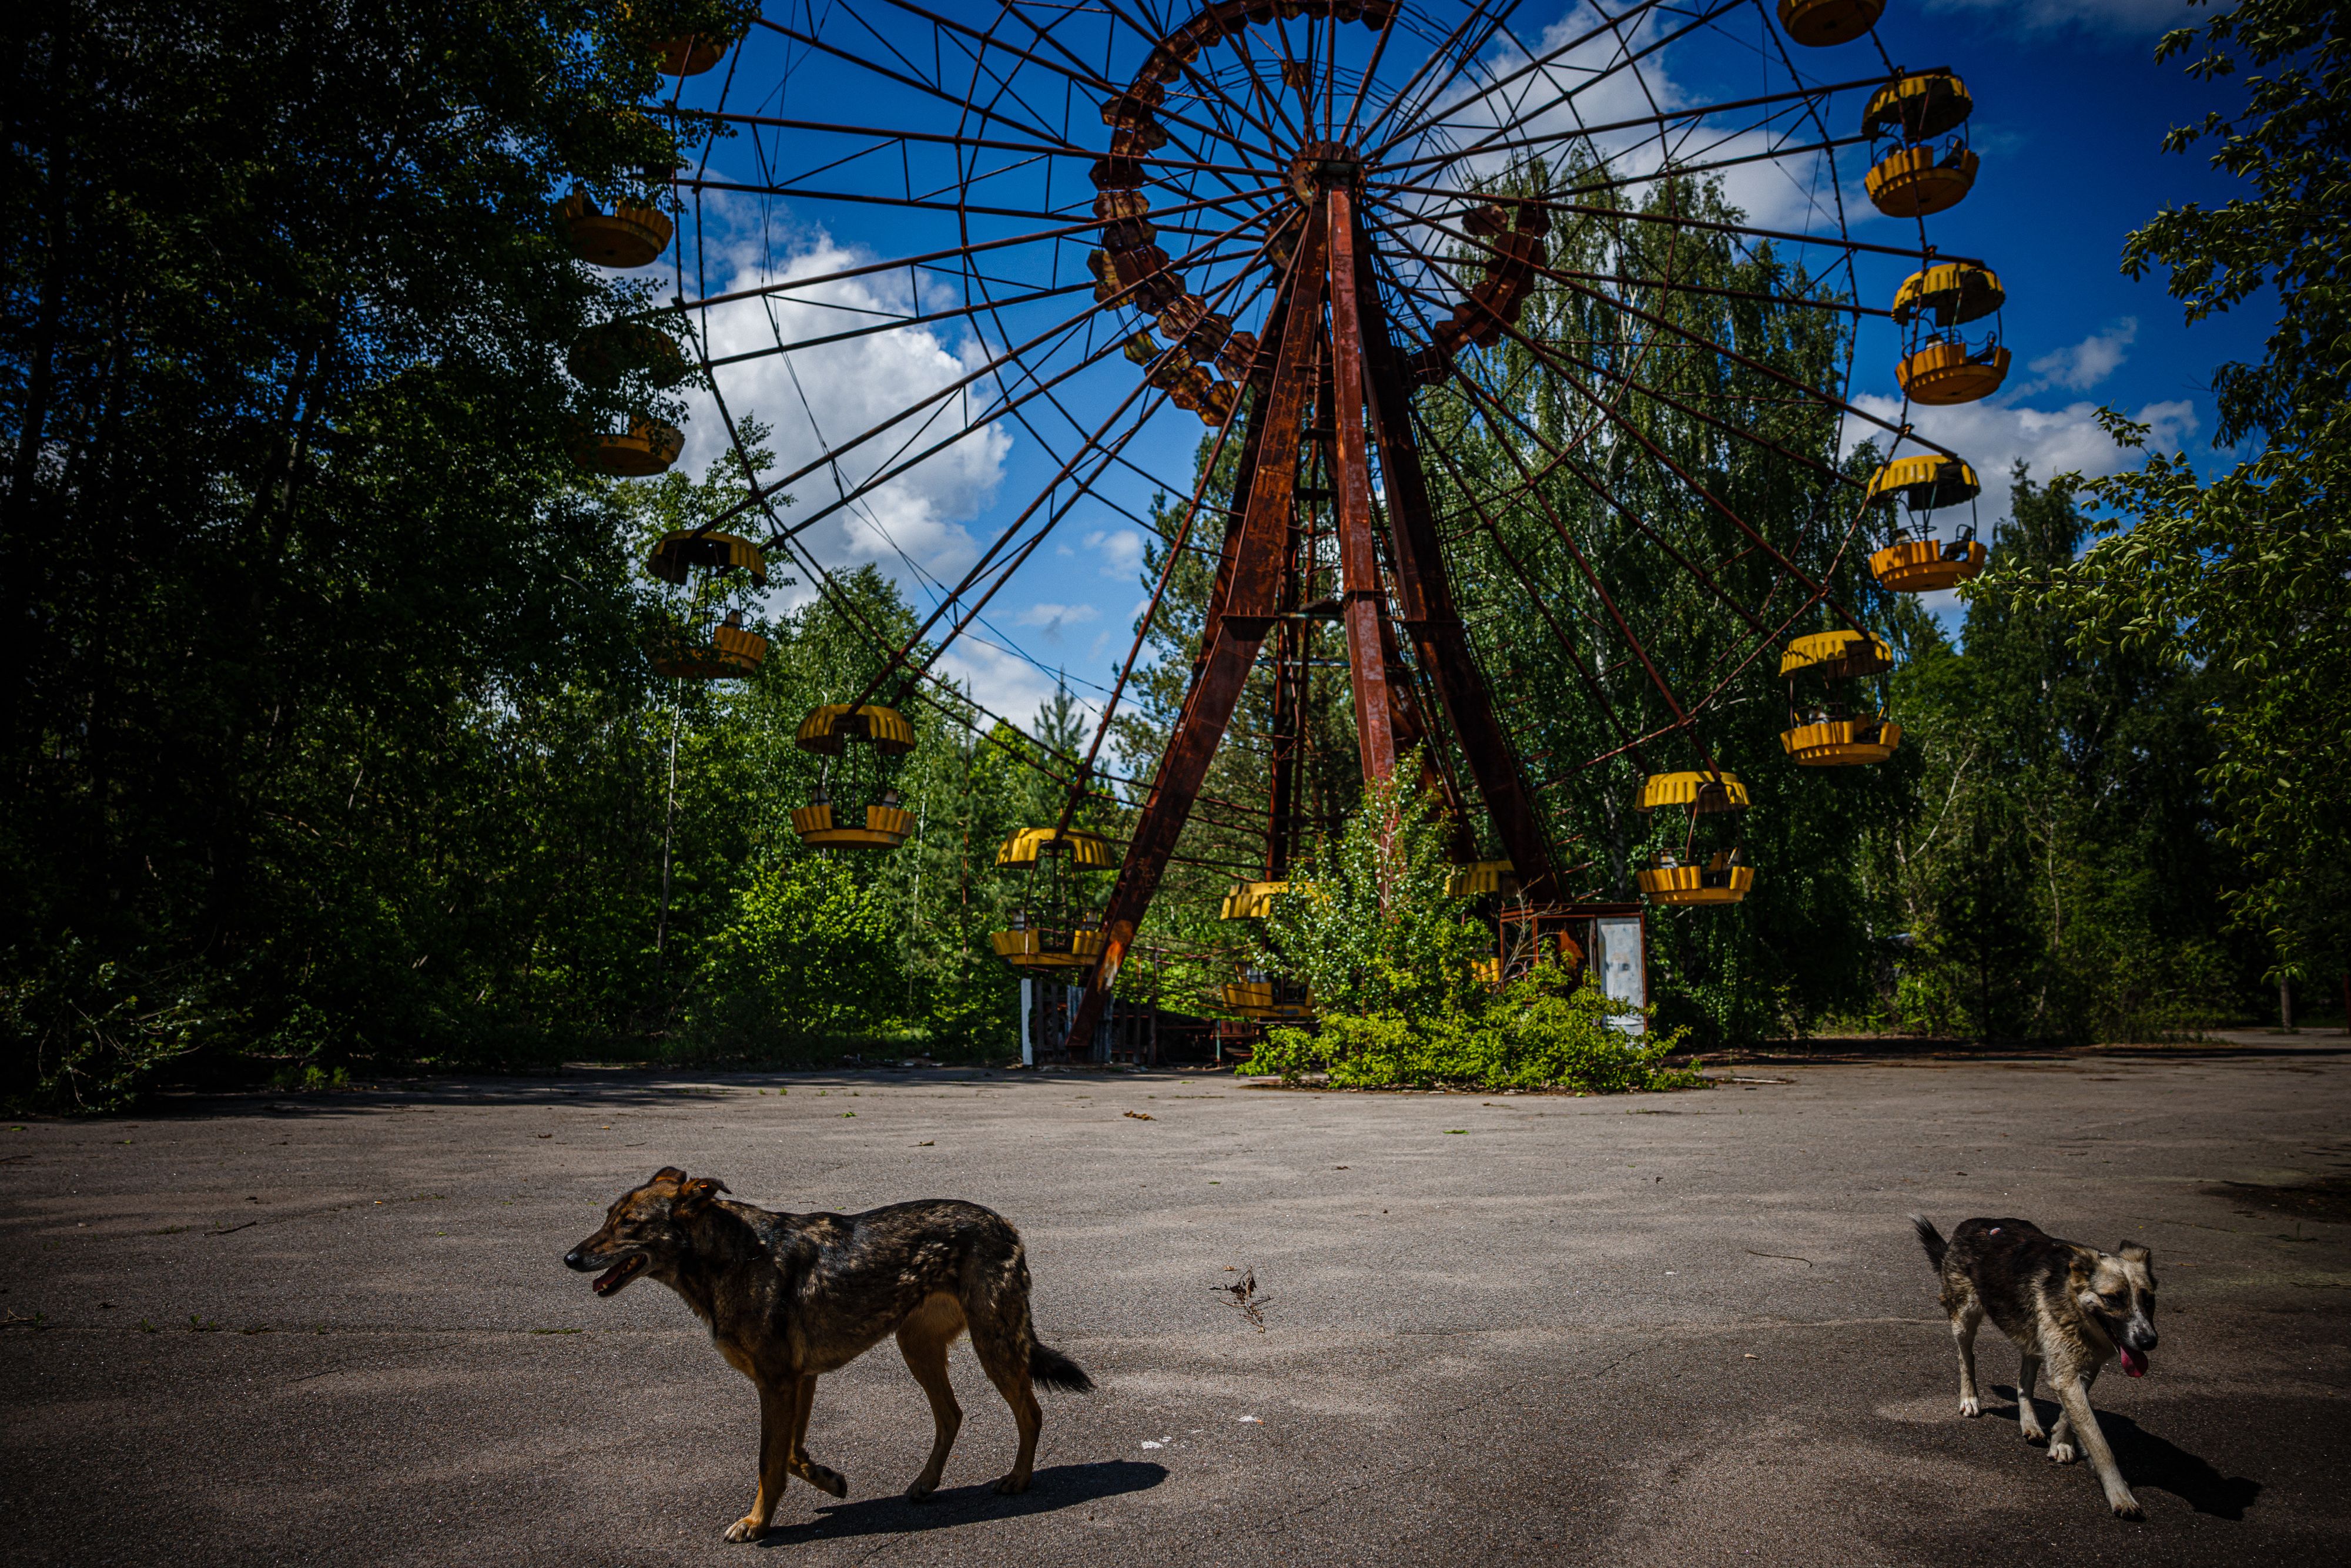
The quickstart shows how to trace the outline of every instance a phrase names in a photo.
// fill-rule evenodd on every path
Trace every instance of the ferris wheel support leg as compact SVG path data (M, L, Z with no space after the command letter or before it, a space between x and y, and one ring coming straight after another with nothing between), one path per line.
M1293 262L1284 328L1259 423L1236 480L1236 493L1244 498L1241 515L1228 535L1207 629L1205 655L1172 733L1103 915L1103 956L1090 974L1070 1023L1070 1039L1089 1040L1101 1019L1111 988L1187 819L1279 606L1298 479L1296 460L1305 404L1313 386L1326 232L1318 209L1312 209Z
M1396 758L1396 717L1382 632L1385 595L1373 538L1364 422L1363 340L1355 298L1355 245L1362 237L1353 222L1349 192L1335 184L1324 193L1330 232L1329 275L1332 361L1334 486L1337 495L1344 625L1362 771L1367 783L1385 779L1393 774Z
M1410 392L1372 276L1369 243L1357 219L1352 247L1356 259L1353 297L1362 325L1363 366L1385 489L1394 563L1404 626L1414 641L1419 667L1430 673L1471 773L1530 904L1554 903L1565 897L1541 819L1496 714L1454 602L1439 548L1425 475L1411 429Z

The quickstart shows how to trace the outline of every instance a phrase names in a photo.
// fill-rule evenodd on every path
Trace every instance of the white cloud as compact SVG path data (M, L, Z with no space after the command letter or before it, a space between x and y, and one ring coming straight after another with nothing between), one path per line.
M982 361L977 344L951 347L930 329L903 328L723 367L716 372L731 414L769 425L770 481L836 451L838 458L789 485L796 504L780 514L787 527L961 428L984 412L993 389L986 376L871 440L841 452L851 440L963 377ZM987 508L1004 473L1013 439L1000 423L991 422L822 519L800 538L829 570L872 561L903 580L918 603L925 599L911 560L935 578L957 576L977 555L967 524ZM710 352L715 359L840 332L910 308L879 276L844 279L716 307L706 317ZM859 264L862 256L819 232L777 272L741 256L724 293L828 274ZM686 460L697 467L726 453L726 428L705 394L695 396Z
M1091 622L1098 618L1099 611L1091 604L1065 604L1040 601L1021 610L1014 618L1017 624L1040 631L1048 637L1058 640L1064 630L1071 625Z
M1959 454L1975 471L1984 487L1972 513L1987 542L1995 527L2009 517L2010 474L2016 462L2024 462L2037 484L2069 471L2095 478L2138 465L2143 455L2116 445L2095 422L2096 403L2084 400L2053 411L1991 402L1941 407L1912 405L1908 415L1917 434ZM2192 404L2183 399L2144 404L2133 417L2150 427L2148 447L2176 452L2199 427ZM1854 399L1855 405L1887 421L1899 421L1903 408L1898 399L1864 392ZM1932 514L1938 538L1951 538L1969 523L1970 508L1953 507ZM1851 421L1848 426L1848 448L1873 434L1884 446L1886 434Z
M2126 361L2127 347L2134 341L2138 326L2136 318L2123 318L2114 326L2102 332L2094 333L2077 344L2053 350L2029 362L2037 379L2015 389L2016 394L2028 394L2052 386L2073 391L2085 391L2103 381Z
M1974 506L1945 508L1928 516L1936 538L1949 540L1972 523L1986 544L2009 515L2012 467L2022 460L2037 484L2069 471L2094 478L2138 465L2143 455L2116 445L2095 421L2098 404L2083 400L2053 411L1992 402L1940 407L1912 405L1908 415L1918 435L1952 449L1976 471L1983 489ZM2150 427L2149 448L2176 452L2199 428L2192 404L2184 400L2144 404L2133 417ZM1960 604L1956 591L1921 595L1921 607L1956 629ZM1853 399L1855 405L1892 423L1903 417L1900 400L1865 392ZM1847 423L1847 451L1871 436L1886 446L1886 434L1854 422Z
M969 691L975 699L998 715L1029 730L1039 710L1051 700L1057 685L1054 674L994 643L967 635L958 639L940 656L935 673ZM1099 716L1101 695L1072 681L1070 693L1091 724Z
M2172 27L2198 25L2211 13L2190 8L2184 0L1928 0L1929 12L1998 13L2017 24L2018 30L2030 33L2068 27L2088 31L2144 36Z
M1144 554L1145 537L1140 530L1126 528L1113 530L1092 530L1084 537L1083 545L1099 556L1101 576L1132 580L1139 572Z

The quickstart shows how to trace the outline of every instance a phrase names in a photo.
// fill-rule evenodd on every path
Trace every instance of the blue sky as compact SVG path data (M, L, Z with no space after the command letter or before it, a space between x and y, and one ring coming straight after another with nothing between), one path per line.
M1201 422L1171 407L1151 417L1088 493L1052 482L1084 431L1137 388L1134 368L1116 357L1082 366L1134 325L1096 321L1034 361L1066 378L1012 417L981 418L1013 389L978 370L1007 342L1048 329L1090 303L1081 266L1092 234L989 251L977 284L932 269L868 273L714 309L703 320L716 353L743 353L987 296L1004 308L746 360L719 372L730 411L771 425L779 475L810 464L783 517L828 567L875 560L927 610L1008 524L1057 518L944 666L1006 714L1025 720L1062 668L1082 698L1107 682L1129 639L1142 536L1131 519L1155 490L1186 483ZM2220 360L2255 356L2269 323L2260 310L2188 329L2158 277L2126 281L2116 264L2125 234L2166 203L2226 201L2231 191L2198 153L2160 154L2163 133L2229 100L2149 57L2159 31L2205 15L2173 0L1894 0L1879 33L1897 64L1954 67L1975 95L1972 141L1984 166L1970 199L1928 224L1944 252L1983 256L2008 285L2004 330L2018 362L2002 394L1984 403L1913 412L1921 431L1966 455L1987 480L1982 521L2003 513L2008 465L2107 473L2125 463L2089 422L2100 402L2150 419L2162 437L2212 465L2210 371ZM683 234L687 298L848 271L875 261L1039 230L1039 219L709 190ZM1033 141L1015 121L1106 141L1109 133L1061 73L1016 63L987 73L1006 117L983 127L938 99L763 29L726 69L684 83L682 102L810 120ZM720 183L788 183L844 195L954 192L953 149L794 131L747 134L717 145L704 174ZM1651 59L1651 93L1703 104L1769 86L1758 12ZM768 16L900 75L935 69L934 34L887 6L769 3ZM992 172L970 186L970 202L1044 212L1092 194L1071 169L1006 150L967 153ZM1824 172L1763 167L1730 180L1759 222L1817 232ZM1058 44L1123 80L1140 60L1132 39L1088 36L1073 12L1050 42L1019 39L1044 62ZM1890 326L1865 329L1856 350L1855 402L1888 413L1897 408ZM1577 5L1529 2L1513 17L1515 36L1538 51L1591 20ZM967 376L972 385L930 406L945 417L912 442L920 417L828 462L830 448ZM1860 78L1879 68L1864 43L1795 54L1813 80ZM1857 267L1864 299L1882 305L1913 264L1867 257ZM705 400L689 424L688 465L722 456L724 431ZM1853 200L1852 237L1901 245L1917 233ZM1004 34L994 0L942 0L950 17ZM1233 302L1248 298L1246 267L1203 265L1195 290L1226 280ZM1849 151L1835 183L1854 193L1861 162ZM1859 112L1851 94L1829 111L1833 129ZM939 441L967 422L981 426L951 445Z

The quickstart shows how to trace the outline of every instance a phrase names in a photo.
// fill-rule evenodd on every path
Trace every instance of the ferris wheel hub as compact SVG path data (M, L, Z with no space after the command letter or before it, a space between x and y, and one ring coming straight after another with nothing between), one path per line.
M1305 142L1287 168L1286 182L1292 193L1303 204L1311 204L1323 193L1336 188L1353 193L1361 189L1364 167L1359 150L1346 142L1317 141Z

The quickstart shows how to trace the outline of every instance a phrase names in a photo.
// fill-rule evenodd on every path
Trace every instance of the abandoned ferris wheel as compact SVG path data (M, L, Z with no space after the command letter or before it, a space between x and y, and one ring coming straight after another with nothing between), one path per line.
M810 532L991 430L1013 433L1032 455L1022 493L958 580L926 581L931 604L912 637L880 638L861 689L809 715L798 741L827 759L824 789L793 817L807 842L882 852L912 829L892 783L946 653L968 638L1022 653L989 609L1071 519L1114 514L1161 534L1164 567L1083 754L1061 759L1071 810L1014 835L999 860L1031 881L1033 912L997 948L1015 967L1082 980L1084 1030L1129 952L1249 680L1270 681L1262 875L1234 886L1227 913L1259 914L1307 830L1296 773L1314 683L1343 685L1363 778L1382 779L1416 754L1459 824L1463 886L1556 908L1578 893L1536 772L1601 780L1634 766L1629 808L1687 821L1681 844L1637 870L1643 897L1666 905L1736 904L1754 883L1734 827L1750 797L1710 727L1742 671L1772 669L1789 684L1783 755L1801 767L1869 765L1893 754L1902 732L1872 688L1893 653L1835 583L1849 557L1887 592L1945 590L1982 569L1972 523L1944 538L1931 514L1971 503L1980 485L1963 459L1912 430L1908 407L1987 397L2007 371L1995 273L1929 245L1925 221L1967 196L1978 168L1965 134L1973 102L1955 68L1900 66L1879 39L1879 0L1577 6L1533 33L1512 0L1122 0L933 9L898 0L774 5L742 29L663 43L674 89L656 106L697 153L607 213L583 193L565 212L583 260L667 269L677 304L657 319L606 329L600 352L662 355L684 341L737 444L743 420L808 428L810 448L729 513L661 543L664 575L758 573L776 551L845 607ZM1102 750L1186 552L1214 573L1186 691L1150 775L1117 780ZM853 418L809 404L768 406L773 375L917 327L961 331L972 344L953 375ZM1496 673L1519 660L1493 622L1572 671L1583 711L1573 725L1501 709ZM765 644L736 624L696 629L667 655L683 678L726 678L755 669ZM679 454L675 429L647 421L582 443L582 464L614 474L658 472ZM1899 330L1897 413L1860 398L1853 329L1874 317ZM1759 311L1834 323L1802 368L1772 362L1741 336ZM1071 825L1077 800L1117 785L1134 819L1123 845ZM1798 487L1800 527L1747 507L1752 473ZM1267 1017L1300 1005L1262 977L1228 989L1235 1010ZM867 237L810 264L812 213ZM1712 455L1661 442L1643 410L1671 408ZM1615 532L1605 552L1555 497L1564 485ZM1708 194L1724 180L1770 194L1774 223ZM1861 264L1911 269L1889 298L1865 298ZM1886 460L1858 475L1836 459L1866 437ZM1777 256L1730 279L1704 258ZM1849 194L1899 225L1849 222ZM1706 549L1659 519L1703 518Z

